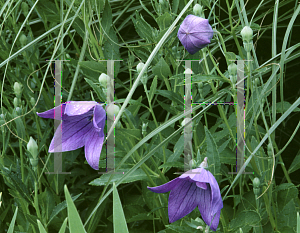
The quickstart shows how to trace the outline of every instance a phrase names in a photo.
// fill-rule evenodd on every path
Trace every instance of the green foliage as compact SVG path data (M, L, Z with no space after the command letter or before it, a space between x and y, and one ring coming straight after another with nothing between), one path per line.
M297 21L299 17L300 7L295 1L225 1L186 1L172 0L134 1L130 0L64 1L1 1L0 56L1 91L0 134L0 232L53 232L66 233L89 232L110 233L115 232L146 233L201 232L207 226L197 208L183 218L170 224L168 220L168 193L158 194L151 192L147 188L161 185L179 176L184 167L184 128L180 125L186 112L185 78L186 60L192 60L192 81L191 90L193 123L192 154L197 166L208 156L209 169L218 181L224 205L217 231L222 233L241 232L300 232L299 208L300 202L298 195L300 161L299 146L299 97L298 92L300 45L297 35ZM55 83L55 88L62 88L62 102L69 100L82 101L94 100L106 104L106 89L99 84L100 73L107 73L107 60L122 60L114 62L115 102L121 109L113 132L115 137L114 173L99 174L86 163L84 148L61 153L62 171L72 174L47 174L54 171L54 155L48 152L54 132L52 119L41 119L35 114L53 108L54 84L55 73L54 60L62 60L61 84ZM209 46L190 56L178 39L177 34L179 27L185 16L193 14L194 4L200 4L215 33ZM251 174L229 174L236 171L237 104L236 87L229 82L232 70L227 68L235 60L248 60L244 63L245 91L244 95L245 111L245 171ZM242 44L241 30L248 25L253 31L253 44ZM31 137L35 139L37 146L37 159L33 161L26 145ZM135 66L144 61L146 68L147 83L142 84ZM106 146L104 145L100 156L99 167L102 173L106 167ZM252 183L256 176L260 182L259 192L254 193ZM105 138L109 130L105 127Z

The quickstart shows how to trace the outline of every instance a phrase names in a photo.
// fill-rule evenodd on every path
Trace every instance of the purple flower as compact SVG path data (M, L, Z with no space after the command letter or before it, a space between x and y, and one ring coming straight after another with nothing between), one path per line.
M221 209L223 208L223 204L218 184L215 178L209 171L204 168L207 167L207 156L201 164L200 167L186 172L179 177L174 179L167 183L156 187L148 187L148 189L156 193L162 193L166 192L171 191L169 196L168 211L169 219L170 223L176 221L185 216L191 212L198 206L199 210L204 221L209 227L210 225L211 230L216 231L219 223Z
M57 152L62 152L74 150L85 146L85 156L87 161L92 168L98 170L100 154L101 152L104 139L104 129L106 117L106 113L102 106L96 102L92 101L69 101L57 107L41 113L37 113L38 116L45 118L55 118L55 110L58 111L61 107L62 123L57 129L52 140L48 151L52 153Z
M181 24L177 35L182 44L185 48L190 54L194 54L201 49L207 46L210 42L210 40L213 36L213 31L207 19L192 15L188 15Z

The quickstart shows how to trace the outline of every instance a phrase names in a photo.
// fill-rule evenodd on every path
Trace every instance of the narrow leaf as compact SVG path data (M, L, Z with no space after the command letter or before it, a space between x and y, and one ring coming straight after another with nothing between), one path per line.
M126 221L123 210L122 206L115 183L113 183L113 217L114 233L129 233L127 226Z
M68 215L69 223L70 233L86 233L84 227L77 210L71 198L70 194L66 185L64 187L65 196L67 203Z
M14 231L15 221L17 216L18 208L17 206L13 217L8 230L7 233L13 233Z

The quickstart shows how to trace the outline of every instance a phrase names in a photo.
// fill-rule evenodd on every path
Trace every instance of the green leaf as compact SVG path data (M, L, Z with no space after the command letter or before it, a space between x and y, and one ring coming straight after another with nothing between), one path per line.
M229 229L230 232L236 232L232 230L235 230L241 228L246 232L244 229L247 227L251 229L252 228L248 226L252 226L257 224L260 222L260 218L259 214L255 211L251 210L247 210L240 212L235 219L231 220L231 221L229 225L230 226ZM248 229L247 233L249 231Z
M80 36L83 40L85 37L85 26L82 20L78 17L77 16L72 25L72 26Z
M65 233L66 228L67 224L67 219L66 217L59 231L59 233Z
M15 221L17 216L18 208L17 206L13 217L8 230L7 233L13 233L14 231Z
M153 74L158 76L159 78L163 79L168 77L171 73L171 71L168 64L165 61L163 57L161 57L159 61L152 69Z
M157 76L155 76L152 82L150 89L149 95L150 103L152 99L157 88Z
M215 177L218 182L220 179L220 160L219 153L217 148L218 148L214 139L211 134L207 128L208 127L204 127L205 129L206 140L207 148L206 156L208 159L208 163L211 168L210 170Z
M176 167L177 168L183 168L184 166L184 161L180 162L176 161L171 161L173 162L167 162L165 163L160 166L159 165L159 169L166 168Z
M114 233L129 233L126 222L122 206L115 183L113 183L113 217Z
M290 108L291 104L289 102L285 101L283 101L283 105L282 105L282 102L280 102L276 103L276 112L279 113L285 112ZM296 107L293 111L294 112L299 112L300 110L300 108ZM265 114L267 116L269 116L269 112L267 110ZM283 106L283 108L281 107Z
M221 76L215 75L205 75L196 74L192 75L192 76L191 80L193 84L195 83L208 82L206 81L217 80L224 81L224 80ZM182 75L179 75L179 77L181 80L182 81L175 86L180 86L185 85L184 76L184 74L180 74Z
M171 14L170 14L167 12L164 13L164 14L160 16L156 19L157 23L159 26L161 30L167 29L171 24L172 22L172 18Z
M280 232L284 232L282 231L285 227L296 228L297 222L297 214L296 207L295 209L296 204L293 199L289 199L287 204L284 207L279 213L277 219L278 223L277 224L279 227ZM286 232L291 232L289 231L283 231ZM278 204L280 203L278 202L277 202Z
M142 136L141 138L141 130L139 129L117 129L117 133L122 135L119 136L123 136L125 138L135 138L137 140L141 140Z
M100 92L100 87L97 86L92 80L85 78L84 78L86 82L90 85L96 94L98 98L101 102L105 102L106 98L105 94L101 91Z
M169 99L174 102L175 102L180 105L184 105L184 102L182 97L178 94L171 91L163 90L158 90L154 93L164 96L164 97Z
M298 153L294 158L293 162L292 163L289 168L288 173L291 173L299 169L300 169L300 153Z
M143 18L143 17L139 15L138 11L136 11L136 20L132 15L130 16L132 20L135 27L136 31L140 37L146 39L148 43L149 42L153 43L154 42L153 38L153 34L152 36L154 30L153 29Z
M236 60L236 54L235 54L232 52L226 52L225 55L227 59L227 60L231 60L231 61L231 62L235 62L233 61L232 60Z
M121 56L120 54L118 42L118 38L113 28L111 28L109 34L108 34L110 39L109 39L104 43L103 48L104 48L103 53L105 58L111 60L121 60ZM120 61L114 61L114 77L117 77L118 74L120 69Z
M47 233L41 222L38 220L37 219L38 226L40 233Z
M177 115L178 111L179 110L175 109L177 108L169 104L165 104L165 103L158 100L156 100L162 108L173 115Z
M56 206L55 207L52 212L50 216L48 224L51 222L54 217L64 209L67 207L67 203L68 202L64 201L60 203ZM81 193L77 195L72 197L72 200L75 201L81 194Z
M102 26L104 31L104 35L109 35L110 30L112 26L112 11L110 6L109 1L105 1L105 6L103 11L103 15L101 19L102 23ZM108 59L110 59L109 57Z
M109 184L111 184L114 182L118 181L129 169L121 169L116 172L123 172L123 174L117 174L119 173L113 174L103 174L101 177L94 180L89 183L91 185L99 186L103 186L106 185L111 175L113 175L113 177L110 181ZM129 183L134 182L140 180L147 180L148 178L147 176L142 169L137 169L128 177L121 182L124 183Z
M83 68L99 73L99 77L101 73L106 73L106 63L104 62L87 61L86 61L83 61L79 62L80 67Z
M298 197L298 190L293 183L284 183L275 187L274 192L277 192L277 198L278 210L279 212L283 210L283 209L290 201L290 200L295 198Z
M67 187L68 186L64 185L65 198L66 198L68 212L68 216L70 233L86 233L81 219L73 202Z

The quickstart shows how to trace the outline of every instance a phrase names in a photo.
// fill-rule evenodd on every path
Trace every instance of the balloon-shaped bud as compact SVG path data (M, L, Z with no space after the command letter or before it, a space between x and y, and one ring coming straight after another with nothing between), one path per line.
M246 26L242 29L241 34L241 35L243 39L243 41L248 42L250 42L252 40L253 34L253 30L248 26Z
M38 155L38 146L35 140L31 137L30 138L30 139L27 145L27 149L30 153L32 155L33 159L36 159Z

